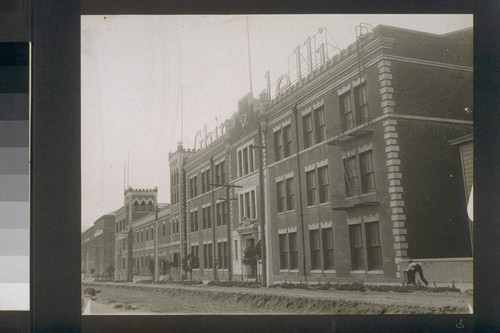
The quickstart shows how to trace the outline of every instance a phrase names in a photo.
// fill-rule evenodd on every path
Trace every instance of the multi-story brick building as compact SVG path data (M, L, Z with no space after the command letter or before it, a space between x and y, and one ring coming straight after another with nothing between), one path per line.
M82 235L82 278L86 279L90 278L103 279L113 279L114 257L114 216L109 214L103 216L96 220L93 226L85 231Z
M139 191L130 189L125 192L125 205L115 212L115 279L129 278L132 273L146 274L157 247L159 255L175 265L172 277L179 278L183 275L180 262L190 254L199 258L200 267L193 270L193 279L258 278L264 265L248 264L249 249L265 248L267 281L360 279L378 281L394 281L401 277L399 263L410 258L470 257L470 238L462 186L460 157L448 141L472 132L472 76L472 29L438 35L384 26L372 29L361 24L354 43L331 58L320 52L320 61L314 67L309 56L306 70L302 74L298 65L296 80L282 74L273 91L269 87L256 100L250 93L239 100L237 111L211 133L198 134L194 149L185 149L180 142L176 151L169 154L171 206L160 206L157 219L153 211L156 204L156 190ZM153 227L158 219L159 227L156 241Z
M466 30L439 36L389 27L379 26L372 31L359 35L357 43L350 46L286 92L272 101L266 113L268 145L269 231L268 255L271 275L276 279L324 279L333 278L391 279L399 276L398 264L402 257L425 258L469 256L468 234L463 196L459 190L460 162L447 143L449 139L472 132L471 115L464 111L472 102L472 30Z

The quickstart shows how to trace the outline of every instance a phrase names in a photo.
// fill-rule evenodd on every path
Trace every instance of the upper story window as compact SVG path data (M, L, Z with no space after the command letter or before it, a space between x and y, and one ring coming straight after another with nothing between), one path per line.
M238 177L242 177L255 170L255 162L254 153L255 149L253 149L253 141L241 147L237 151Z
M201 176L201 183L202 181L201 188L201 192L202 194L208 192L210 189L209 182L210 184L210 169L205 169L207 170L202 171Z
M190 222L191 232L197 231L199 230L198 217L198 211L194 211L190 212Z
M221 201L223 202L218 202L216 205L216 214L217 222L216 220L217 226L226 225L227 223L227 205L226 201Z
M225 161L221 161L216 164L215 165L215 183L217 184L221 184L221 185L225 184L226 180L225 169Z
M328 165L325 165L306 172L306 182L307 202L307 206L311 206L328 202L329 198L329 184Z
M274 132L274 143L275 161L278 161L291 155L292 148L291 147L292 140L291 135L291 127L289 123L287 125L282 127Z
M180 181L180 177L179 172L175 167L171 171L171 196L172 204L176 204L179 203L180 199L179 190L180 186L179 185Z
M359 154L360 162L361 188L361 191L363 194L371 192L376 189L375 178L375 174L373 166L372 151L371 150Z
M367 93L367 87L366 83L363 83L355 88L355 95L356 99L355 101L357 117L358 124L362 124L368 121L369 119L369 113Z
M304 147L305 148L312 146L313 142L313 130L312 115L313 114L309 113L303 116L303 117Z
M353 128L355 124L354 123L354 114L351 102L351 95L350 91L339 96L340 102L341 123L343 131Z
M325 121L324 110L324 106L321 106L313 111L314 113L315 124L316 144L321 142L325 140L326 136Z
M192 176L189 181L189 185L190 189L189 196L190 199L196 197L197 195L197 176Z
M211 214L212 214L211 210L211 206L207 206L202 208L202 220L203 218L202 225L204 230L206 229L210 229L212 226L212 218Z
M349 197L357 194L357 183L356 160L356 156L350 156L352 157L345 158L343 162L344 164L345 172L345 176L344 178L345 180L346 196Z
M241 192L240 191L239 198L240 214L240 218L247 217L245 218L252 219L256 219L256 196L255 189L253 189L243 193Z
M275 161L279 161L283 156L283 141L282 134L281 130L277 130L279 131L274 132L274 145Z
M276 182L277 204L277 209L278 213L286 211L290 211L294 209L294 186L293 177Z
M324 105L320 105L315 107L312 111L310 109L303 112L303 127L304 143L304 148L307 148L315 144L322 142L326 139L326 129L324 109Z

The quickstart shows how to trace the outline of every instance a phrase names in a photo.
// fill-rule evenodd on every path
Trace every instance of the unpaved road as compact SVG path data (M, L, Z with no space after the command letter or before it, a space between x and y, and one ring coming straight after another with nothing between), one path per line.
M100 291L91 305L91 314L156 314L160 313L169 314L207 314L242 314L246 313L267 314L423 314L445 314L468 313L468 303L472 305L472 295L464 293L448 292L441 293L423 292L404 293L384 292L321 291L293 289L220 287L202 286L154 285L102 283L83 284L82 290L86 287L91 286ZM120 308L114 308L118 304L122 304Z

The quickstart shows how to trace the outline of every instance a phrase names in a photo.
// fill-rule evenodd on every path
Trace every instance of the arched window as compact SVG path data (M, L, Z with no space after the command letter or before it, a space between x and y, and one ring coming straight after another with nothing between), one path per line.
M137 201L135 201L133 207L133 211L135 211L139 210L139 205Z
M153 211L153 203L154 202L150 201L148 203L148 211Z
M146 211L146 205L145 201L142 201L141 204L141 211Z

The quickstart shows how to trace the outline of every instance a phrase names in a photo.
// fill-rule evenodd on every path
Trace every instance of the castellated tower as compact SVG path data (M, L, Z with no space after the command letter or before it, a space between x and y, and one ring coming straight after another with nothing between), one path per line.
M158 190L157 187L150 189L135 189L130 187L124 191L124 200L126 225L130 226L136 219L148 214L154 212L157 202L157 194Z

